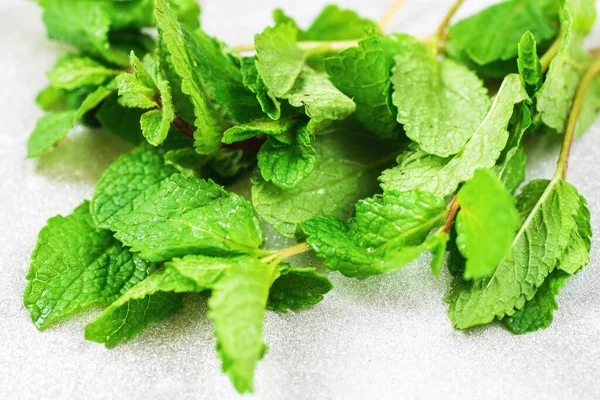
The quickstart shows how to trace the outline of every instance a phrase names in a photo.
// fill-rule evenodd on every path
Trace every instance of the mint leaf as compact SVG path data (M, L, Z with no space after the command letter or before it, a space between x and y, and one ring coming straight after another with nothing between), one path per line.
M49 85L37 94L35 101L40 108L45 111L59 111L64 109L66 105L66 98L67 94L64 90L58 89L50 85Z
M491 276L499 262L506 256L509 251L519 224L519 217L511 195L491 170L477 170L473 178L466 182L457 195L458 203L461 207L456 219L456 228L457 234L456 243L459 250L467 260L464 276L465 279L479 279Z
M397 110L391 100L391 71L394 64L394 56L402 50L402 42L408 37L404 35L392 35L384 37L375 36L360 41L357 47L351 47L343 51L338 55L325 59L325 66L333 84L356 103L356 111L354 116L367 130L371 131L384 138L399 138L403 132L397 121Z
M584 48L584 41L594 25L596 14L596 5L594 0L561 0L560 5L561 39L560 47L557 54L551 63L544 83L538 95L537 104L537 109L540 114L542 122L549 127L559 132L563 131L569 112L571 103L583 75L591 58Z
M268 182L270 181L279 188L284 189L290 189L295 187L312 173L316 163L316 152L311 143L313 137L307 127L301 127L295 130L294 137L290 143L286 143L278 140L277 137L269 137L258 153L258 163L263 179Z
M31 134L27 143L28 153L27 158L37 157L49 149L67 136L69 132L79 120L83 118L85 114L95 108L114 91L106 87L101 86L86 97L77 111L67 111L52 113L45 116L39 119L34 130Z
M527 300L531 299L547 277L555 268L569 244L572 232L578 228L578 216L586 210L581 198L574 187L559 178L555 178L551 181L534 181L525 187L517 199L517 207L521 213L522 221L521 226L512 244L510 254L502 260L491 277L474 281L472 285L456 284L448 297L450 304L450 318L456 328L463 329L491 322L495 318L502 318L506 315L513 315L516 310L523 308ZM540 230L541 225L546 229Z
M52 70L47 73L49 79L52 86L59 89L72 90L85 86L97 86L102 84L110 78L115 76L118 72L112 69L107 68L102 64L88 57L72 56L60 58Z
M223 371L228 374L234 386L241 393L251 391L256 362L264 355L266 348L262 341L264 315L269 295L269 289L278 275L277 267L261 263L258 259L250 257L243 257L232 260L231 265L217 282L208 303L209 309L208 316L213 321L215 336L217 340L217 350L222 360Z
M267 308L272 311L285 312L291 310L299 310L307 308L322 301L324 295L330 291L333 287L328 278L324 275L317 273L314 268L301 268L285 266L280 269L280 275L274 282L270 290Z
M365 278L369 276L388 272L404 265L416 258L425 249L420 247L431 230L443 224L447 214L444 200L426 192L413 191L409 192L390 191L372 198L359 201L356 206L356 217L347 224L334 217L314 218L304 222L301 228L307 236L307 242L319 258L323 258L327 267L350 277Z
M133 202L139 197L143 199L150 197L158 190L163 181L176 172L176 169L166 165L163 158L163 151L144 144L117 159L104 173L97 184L91 203L90 209L94 220L99 227L112 230L115 216L121 213L127 214L133 210Z
M364 37L368 34L378 33L379 29L377 23L369 19L362 17L352 10L342 9L334 3L326 6L313 22L308 29L300 34L300 40L329 41L346 40L359 39Z
M527 107L522 107L520 113L513 115L513 120L517 120L513 124L508 142L499 159L494 169L498 176L510 193L514 193L525 180L525 167L527 160L527 155L524 147L521 142L525 133L532 123L531 110Z
M393 89L392 102L398 109L398 122L403 124L407 136L418 144L424 152L441 157L446 157L458 153L474 133L484 118L490 106L490 101L482 82L475 73L463 66L449 59L438 61L434 52L428 47L414 39L405 38L403 42L403 51L396 55L392 78Z
M296 81L303 69L306 56L304 52L297 47L297 29L292 23L283 23L273 27L268 27L260 34L255 36L256 58L256 67L259 75L270 92L277 98L281 98L291 91Z
M157 271L135 286L130 289L109 306L91 323L85 327L85 339L105 344L109 349L125 341L132 338L141 332L150 324L165 319L174 313L180 306L182 297L179 293L199 291L205 290L204 286L200 287L193 281L180 275L173 267L168 266L165 268Z
M110 227L115 233L116 238L146 259L156 261L161 261L190 254L206 254L241 253L263 254L257 249L262 243L262 233L258 222L253 213L251 205L240 196L228 192L213 182L175 174L161 182L149 195L147 190L131 202L129 212L120 212L113 215L110 221ZM224 213L230 216L226 221L221 218Z
M58 216L51 218L39 234L37 244L32 255L32 262L27 277L29 282L25 290L24 299L25 306L30 312L35 326L42 330L52 324L94 304L108 304L139 282L154 270L154 266L144 261L121 246L119 242L113 238L111 232L96 228L90 216L88 202L84 202L66 217Z
M254 180L252 190L252 201L255 209L261 217L271 224L282 234L289 237L293 236L299 224L313 217L330 215L346 220L353 211L356 201L377 192L376 178L382 169L394 158L398 151L397 147L377 141L369 137L360 135L354 130L336 127L317 136L313 143L316 153L316 164L311 174L293 189L285 190L263 180ZM368 147L369 151L364 150Z
M263 135L272 136L282 143L293 143L293 137L292 130L297 123L288 119L271 120L267 119L259 119L247 123L234 126L225 131L222 142L228 144L244 141L259 135Z
M515 45L526 31L530 31L540 41L551 39L556 33L552 14L545 11L549 6L550 0L510 0L495 4L472 16L462 20L450 27L449 32L450 41L464 52L469 59L480 65L485 65L499 60L504 61L514 59L517 55L517 49Z
M198 29L189 33L184 31L184 35L188 52L205 84L212 89L211 93L217 103L224 107L224 108L232 118L240 122L246 122L262 116L262 111L256 97L244 84L241 69L239 62L233 54L227 52L224 44Z
M262 111L274 120L278 120L281 116L281 105L280 103L267 87L258 73L256 66L256 57L243 57L241 63L241 70L243 82L255 95L261 107Z
M554 311L558 309L558 305L556 298L566 283L570 275L560 270L554 270L545 280L532 299L526 302L525 306L521 309L516 311L514 315L504 318L503 320L506 326L515 334L521 334L533 332L539 329L545 329L552 323Z
M517 74L513 74L506 77L487 115L473 135L458 154L452 157L444 158L431 155L419 149L414 149L403 154L398 159L398 166L394 168L384 171L380 178L384 191L395 190L404 191L416 189L433 193L440 196L445 196L454 192L460 183L470 179L478 168L490 168L495 164L507 142L509 134L506 129L512 116L516 105L529 99Z
M517 61L519 74L527 91L530 96L534 96L541 87L543 79L541 62L537 52L537 44L534 35L530 32L526 32L521 38L518 47L518 56Z
M141 132L140 121L143 110L124 107L119 104L118 95L114 92L103 101L95 115L102 127L112 134L120 138L133 145L138 145L145 141Z
M156 0L156 8L155 13L160 36L170 56L170 60L174 70L181 79L181 89L183 93L189 96L194 108L195 119L194 124L196 128L194 135L196 150L201 154L211 154L217 152L220 147L221 136L224 129L218 114L201 84L202 78L191 57L188 48L188 43L181 26L165 0Z
M293 107L303 107L307 116L311 119L308 125L308 130L314 134L322 130L329 125L333 121L345 119L355 111L356 106L352 100L336 88L329 80L326 74L316 72L308 67L305 67L293 87L285 97Z

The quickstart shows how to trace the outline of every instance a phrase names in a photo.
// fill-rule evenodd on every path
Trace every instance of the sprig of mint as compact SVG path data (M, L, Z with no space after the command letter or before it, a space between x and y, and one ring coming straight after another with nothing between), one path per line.
M294 256L312 251L329 269L360 280L402 268L428 250L433 274L439 274L447 257L448 271L455 277L447 297L452 324L460 330L501 320L515 334L546 328L552 321L560 288L589 262L591 227L586 201L566 179L571 145L600 114L600 62L582 47L597 13L594 0L505 0L448 27L462 0L456 1L432 37L382 33L400 2L396 2L379 24L333 5L327 6L309 27L303 28L281 10L274 11L274 24L256 35L253 44L232 48L198 28L200 10L193 0L131 0L107 2L72 0L41 0L48 37L74 47L48 74L49 84L35 100L48 114L39 120L28 142L28 157L36 157L62 143L76 123L100 126L134 146L104 172L90 201L85 201L69 215L52 217L40 232L27 279L24 302L37 328L43 329L95 304L105 309L85 330L85 338L113 347L177 312L184 295L206 296L223 369L239 392L252 391L255 367L268 349L262 340L265 311L298 311L319 303L333 286L317 269L294 267ZM532 181L523 186L527 156L524 139L531 143L547 132L563 134L563 145L553 179ZM264 223L299 243L287 249L272 249L263 236ZM250 179L252 188L250 201L233 190ZM155 27L158 34L149 36L143 29Z

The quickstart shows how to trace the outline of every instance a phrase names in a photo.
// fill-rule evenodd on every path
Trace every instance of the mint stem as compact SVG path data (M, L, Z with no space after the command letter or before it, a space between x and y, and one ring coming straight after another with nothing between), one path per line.
M450 204L448 210L448 214L443 226L442 229L443 232L450 233L451 228L453 223L460 208L460 206L458 202L458 197L459 196L455 195Z
M548 69L551 62L554 58L558 51L562 40L561 39L560 32L558 36L554 41L549 49L544 53L540 59L540 61L542 68L542 72L545 73Z
M570 153L574 139L579 115L580 114L585 95L595 76L600 72L600 56L589 67L581 81L574 100L568 122L556 169L555 177L559 177L566 178Z
M395 0L393 4L390 6L386 12L379 21L378 24L380 31L384 31L391 21L393 17L397 12L404 4L406 0Z
M440 24L435 34L435 38L436 46L446 41L448 34L447 28L451 20L459 8L462 4L464 0L456 0L452 7L451 7Z

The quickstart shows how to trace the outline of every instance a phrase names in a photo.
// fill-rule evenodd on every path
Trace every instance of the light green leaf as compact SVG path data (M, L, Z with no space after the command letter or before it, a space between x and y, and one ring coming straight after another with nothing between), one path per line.
M307 30L302 32L299 40L330 41L359 39L364 37L368 34L374 34L379 32L378 24L369 19L362 17L352 10L342 9L334 3L326 6L313 22Z
M402 130L397 120L398 111L391 101L391 71L394 64L394 56L402 50L402 43L409 37L405 35L391 35L384 37L376 36L360 41L357 47L351 47L332 57L325 59L325 67L334 85L353 100L356 105L356 111L354 117L367 129L384 138L399 138L402 134Z
M480 65L485 65L497 61L504 61L514 59L517 55L517 48L516 44L525 32L530 31L540 42L550 39L556 34L553 15L545 10L552 0L510 0L495 4L472 16L462 20L450 27L449 32L450 41L467 55L469 59Z
M252 391L255 366L257 362L264 355L266 348L262 341L264 316L270 288L278 273L275 265L267 265L252 257L241 257L234 260L221 279L216 284L208 304L209 308L208 316L213 321L215 336L217 340L217 349L221 359L223 371L228 374L235 388L241 393Z
M278 141L276 137L272 137L268 138L266 143L262 146L258 154L258 163L263 179L268 182L272 182L277 187L283 189L291 189L295 187L312 173L316 163L316 152L311 143L313 136L306 127L301 127L294 132L294 138L291 143L286 143Z
M416 258L425 249L421 247L431 230L443 224L447 213L444 200L428 193L419 191L405 192L389 191L383 195L359 201L356 206L356 216L348 225L334 217L314 218L304 222L301 226L303 231L307 236L307 242L319 258L323 258L327 267L350 277L365 278L369 276L385 273L405 265Z
M269 90L276 98L281 98L291 91L296 81L303 69L306 56L304 52L297 47L297 29L292 23L283 23L273 27L267 27L262 34L255 35L255 46L257 55L256 64L258 73Z
M535 38L531 32L526 32L521 39L518 46L518 56L517 61L519 73L524 86L530 96L534 96L541 87L543 79L541 62L537 52L537 44Z
M256 57L246 57L242 58L241 70L244 85L250 89L255 95L261 107L262 111L272 119L277 121L281 116L281 104L266 86L264 82L258 73L256 66Z
M433 193L440 196L445 196L454 192L460 183L469 180L477 169L493 167L505 147L509 136L507 129L516 105L529 99L517 74L513 74L506 77L487 115L477 130L459 153L452 157L444 158L431 155L418 148L405 153L399 157L397 167L384 171L380 179L384 190L395 190L404 191L416 189Z
M455 327L461 329L488 323L495 319L513 315L518 310L524 307L526 302L532 298L547 277L555 268L569 244L572 232L577 229L577 217L585 208L581 198L574 187L559 178L555 178L551 181L534 181L525 187L517 199L517 207L520 211L522 219L520 228L512 244L510 254L502 260L491 277L478 280L469 285L458 282L448 296L450 317Z
M326 74L321 73L317 73L312 69L305 67L293 87L285 97L293 107L304 107L306 115L311 118L308 127L309 131L315 134L323 129L333 121L345 119L355 111L356 106L352 100L336 88L329 80Z
M263 135L272 136L282 143L292 143L294 135L292 133L292 129L297 123L288 119L280 119L275 121L268 119L260 119L244 124L237 125L225 131L222 142L228 144L244 141L259 135Z
M227 52L224 44L198 29L189 33L184 30L184 36L186 43L186 47L205 85L212 89L211 93L217 103L221 105L236 121L245 122L258 118L262 116L261 108L254 94L244 85L242 73L239 64L239 60L235 59L233 55Z
M561 41L559 50L551 63L544 83L538 95L537 109L544 124L562 134L570 109L570 105L581 80L591 58L584 48L584 41L594 25L596 14L596 0L560 0Z
M291 310L302 310L318 303L323 300L323 296L330 291L333 287L328 278L324 275L317 273L314 268L301 268L285 266L280 271L280 275L273 284L270 290L267 308L272 311L285 312Z
M114 217L121 213L126 214L133 211L133 202L138 198L143 199L151 197L159 189L162 182L176 172L175 168L166 165L163 158L163 151L152 147L147 144L143 144L116 160L104 173L97 184L91 203L90 211L95 222L99 227L113 230Z
M49 149L67 136L69 132L80 119L88 112L95 108L114 91L101 86L87 96L79 107L77 111L66 111L47 114L43 117L39 119L34 130L31 134L27 143L28 153L27 158L37 157Z
M94 321L85 327L85 339L100 343L104 343L106 347L111 348L137 335L152 323L160 321L172 315L180 306L182 297L180 293L191 292L199 292L208 288L198 286L195 282L181 275L171 265L157 271L127 291L100 314Z
M393 89L392 102L398 109L398 122L403 124L407 136L418 144L424 152L441 157L446 157L458 153L475 132L485 116L490 106L490 100L482 82L475 73L463 66L449 59L438 61L435 53L428 47L415 39L404 39L403 51L396 55L392 78Z
M353 211L356 201L377 192L376 178L382 169L391 162L399 150L395 146L377 141L370 137L360 135L354 130L337 128L333 128L329 131L320 133L313 142L316 153L316 165L310 176L293 189L285 190L263 180L254 180L252 190L252 201L257 213L285 236L292 237L298 224L313 217L331 215L346 221ZM367 153L364 148L370 148Z
M49 85L38 93L35 100L37 105L44 111L60 111L64 109L66 105L66 98L67 94L64 90L58 89L50 85Z
M156 261L161 261L190 254L204 254L215 255L229 253L242 253L263 254L257 249L262 243L262 232L250 204L240 196L226 191L220 186L211 181L207 181L175 174L160 183L154 192L148 196L146 191L132 201L129 212L120 212L112 216L110 224L116 238L146 259ZM224 221L223 215L229 215Z
M29 310L35 326L43 330L52 324L94 304L109 304L153 271L154 265L147 263L121 246L119 242L113 238L110 231L97 229L89 214L89 202L85 202L66 217L58 216L51 218L39 234L37 244L32 255L32 261L27 277L29 282L24 292L24 305Z
M160 35L169 54L172 65L177 75L181 78L182 84L181 88L183 93L189 96L194 108L195 119L194 124L196 128L194 135L196 150L201 154L211 154L219 151L223 125L218 114L201 84L202 80L199 69L195 67L188 50L184 33L181 26L165 0L156 0L156 7L155 14Z
M493 172L489 170L477 170L473 178L466 182L458 193L457 198L460 210L456 218L456 228L457 234L456 243L459 250L467 260L464 276L465 279L476 279L487 278L493 274L498 263L506 256L509 251L519 224L519 217L511 195Z
M68 56L60 59L50 72L46 73L53 87L68 90L73 90L85 86L97 86L102 84L108 79L118 74L117 71L106 67L102 64L88 57L72 56Z

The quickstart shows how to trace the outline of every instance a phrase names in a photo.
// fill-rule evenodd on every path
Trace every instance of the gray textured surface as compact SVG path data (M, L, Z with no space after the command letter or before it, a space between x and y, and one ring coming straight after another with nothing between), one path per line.
M569 179L589 199L595 235L591 265L569 282L559 298L560 308L553 325L546 331L517 337L496 326L465 333L451 329L443 299L449 277L432 277L424 259L395 274L361 282L330 275L336 287L324 302L309 311L282 315L270 313L266 320L265 339L271 349L256 371L256 399L380 398L600 398L600 261L598 219L600 215L600 173L597 167L600 153L600 122L574 146ZM46 83L44 72L64 49L46 40L35 3L21 0L0 0L0 173L0 399L147 399L236 398L227 379L220 373L203 301L190 300L176 317L148 330L135 340L111 351L83 339L83 326L93 317L87 313L44 333L37 332L21 304L24 277L37 233L51 215L69 212L91 193L96 179L124 146L97 132L81 132L72 136L62 147L36 161L25 160L25 141L41 112L32 104L36 92ZM233 44L242 44L269 22L271 8L281 6L305 23L317 12L323 1L262 1L206 0L203 22L206 29ZM393 28L416 33L430 33L451 1L412 0L394 20ZM534 150L529 177L551 177L558 148L554 143ZM339 2L376 18L392 0L348 0ZM465 14L487 2L469 1L461 12Z

